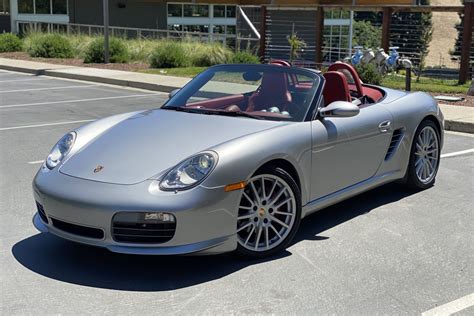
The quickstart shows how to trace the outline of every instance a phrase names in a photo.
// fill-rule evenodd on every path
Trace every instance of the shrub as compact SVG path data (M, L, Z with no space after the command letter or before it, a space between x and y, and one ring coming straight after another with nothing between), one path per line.
M145 63L149 61L153 51L157 45L157 42L152 40L146 39L135 39L131 40L127 40L126 43L130 56L130 60L133 61L145 62Z
M15 34L9 33L2 33L4 34L0 34L0 52L12 52L21 51L22 49L22 41Z
M164 41L157 46L152 53L150 59L150 63L152 68L171 68L184 67L188 65L187 56L182 44L177 42L171 41Z
M205 44L193 43L192 45L188 44L190 49L191 62L193 66L200 67L207 67L219 64L223 64L231 62L233 57L233 52L228 48L220 44Z
M31 57L55 58L70 58L74 57L74 54L72 46L70 42L66 37L59 34L37 34L31 35L28 42L27 51Z
M109 61L112 63L127 63L129 60L129 52L126 45L124 44L124 40L117 38L109 38ZM91 42L87 48L84 55L84 63L105 63L104 54L104 37L99 37Z
M243 52L238 52L234 54L232 59L232 63L239 64L256 64L260 63L260 61L259 57L251 53L246 51L241 51Z
M376 85L380 85L382 81L383 77L378 71L375 65L373 64L361 64L356 66L356 68L362 81L365 83Z
M78 58L84 59L85 58L85 54L92 41L96 39L96 37L89 36L83 35L68 35L68 38L73 48L75 57Z

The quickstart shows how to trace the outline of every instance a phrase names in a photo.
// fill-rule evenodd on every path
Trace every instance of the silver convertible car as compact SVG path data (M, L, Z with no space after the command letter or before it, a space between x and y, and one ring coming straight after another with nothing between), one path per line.
M425 189L433 185L438 170L443 139L443 116L435 100L425 93L410 93L363 84L354 68L344 63L334 63L324 75L312 70L293 67L283 61L264 65L221 65L212 67L201 73L181 89L172 92L166 104L160 108L117 115L101 119L69 132L55 145L33 181L33 190L37 208L33 221L37 229L72 241L106 248L114 252L130 254L170 255L181 254L212 254L234 251L247 256L262 257L271 255L286 248L297 232L301 219L316 211L360 193L398 179L415 189Z

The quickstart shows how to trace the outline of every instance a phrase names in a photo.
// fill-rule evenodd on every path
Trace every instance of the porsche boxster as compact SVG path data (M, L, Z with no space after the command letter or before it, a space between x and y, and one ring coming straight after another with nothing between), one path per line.
M301 219L316 211L378 186L397 180L416 189L427 189L435 183L443 140L443 116L437 103L430 95L421 92L411 93L363 84L354 68L344 63L334 63L324 75L315 70L293 67L283 61L264 65L218 65L205 70L181 89L171 92L168 101L160 108L112 116L95 121L70 132L60 139L43 163L33 181L33 189L37 210L32 220L37 229L72 241L105 248L118 253L163 255L186 254L213 254L234 251L247 256L261 257L271 255L288 247L297 232Z

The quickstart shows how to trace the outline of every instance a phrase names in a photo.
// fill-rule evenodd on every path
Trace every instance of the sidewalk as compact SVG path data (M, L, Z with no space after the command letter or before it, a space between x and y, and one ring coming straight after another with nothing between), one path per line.
M79 67L60 65L28 61L0 58L0 69L54 77L81 80L123 86L163 92L170 92L183 86L189 82L189 78L166 76L114 70ZM469 133L474 133L474 107L469 107L448 105L440 104L445 118L445 129L453 131Z

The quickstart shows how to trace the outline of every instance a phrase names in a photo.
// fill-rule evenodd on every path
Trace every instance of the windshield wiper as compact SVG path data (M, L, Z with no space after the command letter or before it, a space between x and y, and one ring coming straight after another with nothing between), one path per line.
M262 117L245 112L241 111L215 111L216 114L221 115L227 116L244 117L251 118L260 120L264 119Z
M176 106L166 106L161 109L170 110L172 110L191 113L195 113L213 115L233 116L236 117L244 117L256 119L260 120L264 119L262 117L245 112L241 111L226 111L214 110L202 108L191 108Z

